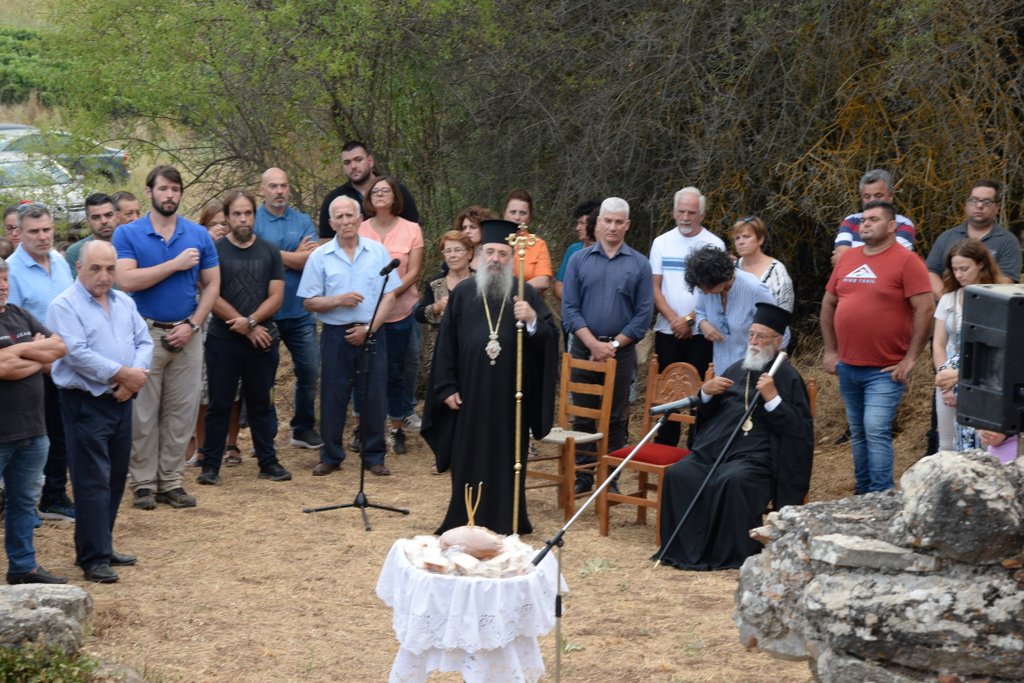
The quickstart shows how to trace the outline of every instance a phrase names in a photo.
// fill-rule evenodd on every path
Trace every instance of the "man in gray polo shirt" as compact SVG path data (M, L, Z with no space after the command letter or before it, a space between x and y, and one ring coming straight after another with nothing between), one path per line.
M1018 283L1020 279L1022 263L1021 245L1017 238L995 221L1000 210L1002 189L998 182L990 180L978 180L973 185L965 206L967 218L965 222L942 233L935 241L926 262L934 294L937 300L942 294L942 276L948 251L957 243L970 238L980 240L992 253L1003 274Z

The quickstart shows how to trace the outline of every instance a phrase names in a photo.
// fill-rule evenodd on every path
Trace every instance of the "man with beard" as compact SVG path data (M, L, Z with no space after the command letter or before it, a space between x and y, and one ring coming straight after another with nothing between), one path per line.
M146 383L154 343L130 296L113 290L117 253L107 240L93 240L82 249L77 282L51 302L47 323L65 342L69 353L52 366L53 381L60 389L60 405L67 441L67 449L76 509L75 542L77 564L82 567L86 581L111 584L120 578L111 566L135 565L136 557L114 551L112 533L125 486L131 451L133 397ZM113 217L112 204L106 203Z
M121 289L132 294L140 314L146 321L154 346L150 379L141 389L133 410L133 441L129 478L136 508L150 510L160 501L176 508L194 507L197 501L182 488L186 449L194 428L201 396L202 343L200 326L210 312L219 294L220 280L217 251L206 229L178 215L183 188L180 172L169 166L156 166L147 176L145 191L153 210L141 218L117 229L112 240L118 254L116 282Z
M660 521L665 563L684 569L703 570L739 567L747 557L758 552L761 545L749 537L748 530L758 525L770 500L775 509L802 502L809 488L813 449L813 427L806 390L799 373L787 362L782 363L773 378L767 374L779 351L791 314L774 304L759 303L749 333L746 357L701 386L698 419L701 423L691 454L667 469ZM669 542L683 515L737 426L741 427L678 534ZM748 419L742 418L758 396L762 399Z
M378 178L375 169L375 158L365 143L358 141L349 141L342 148L341 156L343 172L348 179L346 183L336 188L325 197L320 210L319 219L319 235L321 243L330 240L335 234L330 221L329 207L338 196L347 196L357 201L362 219L366 218L363 208L365 197ZM403 184L399 183L398 186L402 196L402 210L399 216L414 223L419 223L420 218L416 204L410 192Z
M485 220L482 224L482 257L484 265L473 278L460 283L452 292L439 330L421 434L435 453L439 472L451 469L452 491L448 511L437 533L466 524L468 519L464 496L465 485L473 486L479 501L474 523L506 535L513 531L515 443L518 435L523 468L519 481L518 534L532 533L524 491L529 429L537 440L549 432L552 424L558 353L558 329L550 312L537 292L527 283L524 290L525 300L518 300L512 269L513 250L506 239L518 229L515 223L502 220ZM517 320L523 322L522 433L515 435Z
M85 202L86 222L91 234L71 245L67 250L64 255L73 272L75 272L81 251L84 245L94 240L110 242L114 231L118 225L116 212L111 197L103 193L96 192L88 196Z
M279 359L278 343L280 338L272 318L281 305L284 293L284 271L280 252L274 245L252 233L257 204L255 196L247 191L233 191L222 201L230 232L216 243L223 285L214 306L205 349L209 391L209 402L205 422L205 441L203 447L202 473L196 478L199 484L212 485L220 482L219 472L237 387L240 381L259 469L258 478L286 482L293 476L281 466L276 456L274 441L277 431L277 414L271 397Z

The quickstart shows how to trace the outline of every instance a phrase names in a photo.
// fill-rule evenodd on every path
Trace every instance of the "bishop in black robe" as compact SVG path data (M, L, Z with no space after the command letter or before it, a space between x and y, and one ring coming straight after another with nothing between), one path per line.
M813 425L806 388L800 375L787 361L783 361L772 380L780 401L769 410L759 396L757 385L765 370L746 370L740 360L722 373L731 383L728 389L698 406L698 429L691 454L667 469L659 518L662 542L667 543L734 429L740 424L748 406L759 398L749 422L742 426L678 534L664 552L663 562L684 569L705 570L740 567L747 557L760 551L761 545L749 537L749 530L758 526L770 500L777 510L786 505L801 504L809 488L813 451Z
M491 322L496 326L501 350L493 364L485 350L489 340L489 328L482 298L478 297L476 280L468 278L452 291L438 334L421 435L434 451L439 472L451 471L452 490L447 514L436 533L467 524L464 488L467 483L475 488L483 481L480 507L476 510L474 523L502 534L512 534L515 448L516 339L517 335L511 295L499 317L501 299L489 298ZM525 489L529 431L538 439L546 435L552 426L558 369L559 330L549 309L535 290L526 283L524 297L536 313L536 327L532 335L523 330L523 399L520 443L522 462L519 490L518 534L533 532L526 510ZM460 410L452 410L443 401L457 391L463 401ZM517 292L515 281L511 292Z

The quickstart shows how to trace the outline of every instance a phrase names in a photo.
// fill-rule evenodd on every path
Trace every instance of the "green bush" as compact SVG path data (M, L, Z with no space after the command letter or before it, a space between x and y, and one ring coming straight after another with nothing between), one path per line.
M57 651L36 647L10 648L0 646L0 681L12 683L88 683L92 680L92 672L95 668L95 662L77 654L67 655Z
M52 104L53 96L53 76L59 68L58 63L46 55L53 54L44 43L44 37L40 33L25 29L15 29L0 27L0 104L15 104L27 101L33 91L37 93L40 101L45 104Z

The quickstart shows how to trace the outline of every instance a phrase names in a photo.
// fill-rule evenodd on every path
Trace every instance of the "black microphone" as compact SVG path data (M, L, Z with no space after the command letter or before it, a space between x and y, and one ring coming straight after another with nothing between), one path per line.
M379 276L386 276L392 272L396 268L400 265L400 261L398 258L394 258L380 271Z
M676 401L652 407L650 410L650 415L658 415L685 410L699 403L700 399L699 393L692 396Z

